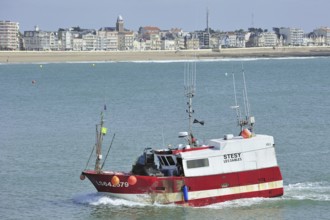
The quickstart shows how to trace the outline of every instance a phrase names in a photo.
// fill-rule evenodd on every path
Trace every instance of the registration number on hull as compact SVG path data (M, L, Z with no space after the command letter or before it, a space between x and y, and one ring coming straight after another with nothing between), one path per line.
M110 182L100 181L95 181L95 182L98 186L113 187L129 187L129 183L127 182L119 182L118 184L114 185Z

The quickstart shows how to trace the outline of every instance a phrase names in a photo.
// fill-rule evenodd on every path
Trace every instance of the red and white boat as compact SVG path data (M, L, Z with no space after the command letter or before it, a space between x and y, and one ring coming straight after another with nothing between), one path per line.
M221 138L209 140L206 145L199 145L192 133L192 124L197 122L202 123L197 120L192 120L192 100L195 90L195 73L185 75L185 90L188 100L189 132L180 132L178 136L184 140L186 144L171 148L167 148L158 150L146 148L142 154L136 161L131 171L125 172L109 171L103 170L101 149L103 137L106 132L102 115L100 124L96 125L97 140L95 145L96 153L95 170L84 170L80 176L81 180L88 178L99 192L104 192L115 197L133 201L146 203L171 204L170 203L193 206L202 206L236 199L258 197L277 197L283 195L283 181L280 169L277 162L275 151L274 138L268 135L257 134L253 133L254 117L247 116L241 121L235 93L236 108L240 130L240 134L236 136L228 134ZM246 102L248 107L244 73L243 71ZM235 82L233 74L234 88Z

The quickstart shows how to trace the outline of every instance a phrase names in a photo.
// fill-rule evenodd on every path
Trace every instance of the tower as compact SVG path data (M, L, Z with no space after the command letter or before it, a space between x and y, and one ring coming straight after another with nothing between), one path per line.
M124 23L123 19L121 15L120 14L117 18L116 27L116 31L120 32L124 32Z
M207 7L206 16L206 30L209 35L209 10Z

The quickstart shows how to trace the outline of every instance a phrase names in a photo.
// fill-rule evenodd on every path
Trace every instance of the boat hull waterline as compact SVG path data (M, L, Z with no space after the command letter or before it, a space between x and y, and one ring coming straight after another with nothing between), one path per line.
M203 206L237 199L258 197L262 197L266 198L282 196L284 192L283 189L283 182L280 170L278 166L274 167L255 170L207 176L191 177L185 177L181 176L171 177L141 176L129 173L105 171L99 174L92 170L84 171L82 174L88 178L99 192L109 193L111 196L137 202L152 204L154 203L161 204L168 204L172 203L193 206ZM184 195L183 186L188 186L188 197L185 201ZM133 176L137 179L133 186L129 182L129 178ZM113 183L114 176L119 179L119 183L115 185Z

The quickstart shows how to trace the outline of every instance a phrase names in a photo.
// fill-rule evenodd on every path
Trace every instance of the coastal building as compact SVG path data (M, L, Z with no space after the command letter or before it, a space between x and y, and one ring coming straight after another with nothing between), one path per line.
M83 50L86 51L95 51L97 48L97 36L95 34L89 33L87 34L86 34L82 36L83 44Z
M146 42L141 39L135 39L133 42L133 50L136 51L142 51L146 50Z
M175 41L173 40L169 40L165 39L161 41L161 50L176 50Z
M0 21L0 50L18 50L19 48L19 24L18 22L6 21Z
M289 46L300 46L304 45L304 32L302 29L298 28L280 28L279 31L280 34L283 35L284 43L284 45Z
M73 33L68 29L59 29L58 32L58 44L59 50L72 50L73 48Z
M328 45L329 47L330 43L330 28L328 27L321 27L316 29L313 32L315 35L317 42L318 40L317 45Z
M234 32L227 32L225 36L223 38L222 46L226 47L227 48L237 47L237 34Z
M57 34L56 32L48 31L41 31L38 26L35 26L35 30L33 31L24 31L23 40L23 46L25 50L35 50L39 51L52 50L57 50L58 48L58 39Z
M127 30L124 27L124 21L121 15L120 14L117 18L116 26L116 30L118 33L118 49L121 50L131 50L135 47L133 45L134 39L134 32Z
M184 38L183 36L184 41L183 43L185 44L178 45L179 48L177 49L182 49L195 50L200 48L200 42L196 34L197 33L191 32L193 33L185 33Z
M133 48L134 36L134 32L130 31L125 31L127 32L119 32L118 35L118 49L121 50L132 50Z
M98 44L97 49L100 50L104 50L113 51L118 50L118 31L115 30L117 29L111 28L101 28L97 33L98 40Z
M185 49L186 48L185 45L185 39L182 35L181 37L176 37L178 38L174 39L175 43L175 50ZM198 45L197 43L196 45ZM198 43L198 40L197 41Z
M210 46L210 33L202 31L197 31L199 32L195 32L197 36L197 37L199 40L199 47L202 48L209 48Z
M260 34L257 39L258 39L257 44L258 47L273 47L278 45L278 41L277 36L274 32L262 32L264 33L260 33Z
M140 38L147 39L149 39L150 41L150 36L153 35L159 35L160 33L160 29L158 27L150 26L146 26L144 27L140 27L139 32L138 32L140 36Z
M73 38L72 44L73 42L72 49L74 51L82 51L84 48L84 42L82 38Z

